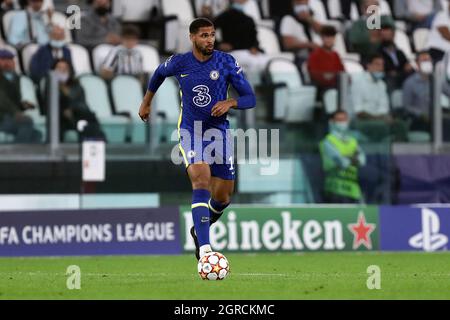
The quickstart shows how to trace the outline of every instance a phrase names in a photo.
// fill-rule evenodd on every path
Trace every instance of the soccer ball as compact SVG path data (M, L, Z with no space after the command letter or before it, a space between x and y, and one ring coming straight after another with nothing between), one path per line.
M209 252L200 259L198 263L198 272L200 276L203 280L222 280L226 278L230 272L229 262L226 257L222 254L218 252Z

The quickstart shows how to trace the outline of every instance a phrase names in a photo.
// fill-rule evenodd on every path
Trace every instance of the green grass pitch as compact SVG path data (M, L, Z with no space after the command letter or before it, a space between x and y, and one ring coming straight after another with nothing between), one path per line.
M202 281L196 272L197 264L193 255L169 256L118 256L96 257L44 258L0 258L0 299L212 299L450 299L450 253L314 253L298 254L294 253L256 254L226 254L231 266L231 275L223 281ZM78 265L81 270L81 290L68 290L66 286L66 270L69 265ZM381 267L381 290L368 290L366 283L369 276L366 270L371 264Z

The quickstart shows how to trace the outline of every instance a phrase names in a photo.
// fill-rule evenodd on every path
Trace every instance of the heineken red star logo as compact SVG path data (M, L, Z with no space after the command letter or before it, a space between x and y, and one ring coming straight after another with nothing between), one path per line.
M370 235L375 229L376 225L372 223L367 223L364 214L361 210L358 215L358 219L356 223L352 224L348 224L348 229L352 232L354 237L353 246L354 250L358 248L363 244L368 250L372 249L372 243Z

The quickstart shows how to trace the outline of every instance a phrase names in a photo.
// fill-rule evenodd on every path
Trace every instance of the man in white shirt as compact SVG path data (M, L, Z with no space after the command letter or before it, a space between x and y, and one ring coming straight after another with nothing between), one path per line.
M446 52L450 51L450 10L448 11L443 10L438 13L434 19L432 25L428 41L428 46L431 50L429 51L434 63L441 61L444 56ZM447 0L447 3L450 9L450 0Z
M360 131L369 141L381 141L391 136L398 141L405 141L407 134L406 124L401 121L393 120L390 111L390 106L388 93L386 84L384 81L384 61L381 55L377 54L370 57L367 61L366 68L366 72L352 76L351 95L354 117L352 124L356 130Z
M280 24L280 32L284 49L289 51L293 51L297 53L297 57L301 60L306 60L309 54L309 51L319 47L320 39L318 36L321 28L321 23L314 17L313 12L309 5L309 0L293 0L292 2L294 14L284 16Z
M362 120L379 120L386 121L390 120L389 109L389 101L386 84L383 79L384 77L384 61L382 56L377 54L370 57L366 67L366 72L354 76L352 80L352 96L353 108L356 118Z
M431 24L436 13L442 10L441 0L394 0L394 10L396 18L399 19L405 20L411 23L411 26L413 30L417 28L431 28Z
M30 42L35 42L41 45L45 45L50 41L49 34L52 28L51 21L53 10L48 8L47 12L43 10L43 0L28 0L26 9L16 12L10 22L8 34L8 42L17 47L21 47Z

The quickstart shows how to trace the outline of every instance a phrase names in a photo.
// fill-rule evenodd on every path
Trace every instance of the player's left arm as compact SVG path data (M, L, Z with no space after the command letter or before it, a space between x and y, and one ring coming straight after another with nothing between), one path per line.
M256 98L253 90L250 84L243 73L243 70L233 58L233 66L228 79L231 85L232 85L239 95L238 99L231 98L223 101L219 101L212 109L211 116L219 117L228 112L230 108L241 109L248 109L252 108L256 106Z

